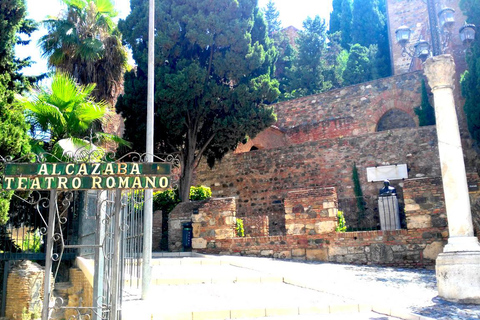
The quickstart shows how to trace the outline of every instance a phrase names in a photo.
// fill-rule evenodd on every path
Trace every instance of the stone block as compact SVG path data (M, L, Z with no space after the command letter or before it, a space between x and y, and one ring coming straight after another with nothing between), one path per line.
M300 257L305 257L306 251L305 249L292 249L292 252L291 253L293 258Z
M441 241L436 241L427 245L423 251L423 257L426 259L436 260L439 254L443 252L444 243Z
M260 255L263 256L273 256L273 250L262 250L261 252L260 250Z
M328 250L328 256L332 257L333 256L344 255L348 254L348 248L346 247L329 247Z
M331 217L336 217L337 215L338 209L336 208L329 208L328 211L328 216Z
M419 229L428 228L432 227L431 219L431 215L419 215L415 216L407 216L407 229Z
M192 214L192 222L202 222L204 219L204 215L200 213L196 214Z
M224 229L216 229L215 232L215 238L218 239L225 239L232 238L234 237L234 233L233 229L228 229L222 228Z
M207 241L205 239L201 238L193 238L192 241L192 248L195 249L203 249L207 248Z
M290 224L286 226L287 228L287 234L294 235L301 235L305 234L305 225L303 224Z
M313 261L328 261L328 250L327 248L323 248L321 249L306 249L306 260Z
M290 259L292 258L292 254L291 251L282 251L274 254L274 258L283 259Z
M201 224L199 223L193 223L192 226L192 230L193 238L198 238L200 235L200 230Z
M335 202L331 201L327 202L323 202L323 207L324 209L335 208Z
M285 214L285 220L291 220L295 219L295 215L293 214Z
M236 218L233 216L229 216L231 217L225 217L225 224L228 225L235 225L236 223Z
M414 203L412 204L405 204L405 212L417 211L421 209L419 204Z
M334 221L323 221L321 222L317 222L315 225L315 232L318 234L328 233L331 232L335 231L335 230L337 223Z

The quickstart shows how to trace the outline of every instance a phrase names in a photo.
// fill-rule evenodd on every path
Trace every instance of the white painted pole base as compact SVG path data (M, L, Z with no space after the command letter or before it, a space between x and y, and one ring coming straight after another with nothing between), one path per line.
M472 236L470 237L450 237L447 244L444 248L443 252L445 253L452 252L480 252L480 245L477 238Z
M480 251L474 252L454 252L440 253L436 261L436 275L438 291L440 297L453 302L472 304L480 304Z

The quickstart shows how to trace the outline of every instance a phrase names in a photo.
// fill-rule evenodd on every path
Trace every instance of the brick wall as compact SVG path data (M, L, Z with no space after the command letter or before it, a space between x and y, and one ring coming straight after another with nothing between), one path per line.
M152 230L152 250L155 251L160 251L161 249L162 230L162 221L163 223L162 211L156 211L153 213Z
M322 188L320 189L312 189L300 190L288 192L285 202L285 226L287 235L311 235L328 233L334 231L337 224L337 195L334 188Z
M242 218L244 226L244 232L245 236L254 237L268 236L269 234L269 220L268 216L267 216L261 215L263 216L251 216Z
M43 291L44 269L36 263L25 260L16 266L13 267L8 276L7 285L6 307L5 316L9 319L22 319L22 313L27 314L34 314L39 315L42 309L43 301ZM53 279L52 281L52 289L53 287Z
M410 230L374 231L339 233L334 231L335 221L332 216L336 209L335 192L333 188L302 190L291 194L286 202L287 211L285 215L291 217L292 223L287 225L304 225L300 228L293 227L292 232L278 236L236 237L234 230L235 198L216 199L177 206L175 215L194 223L193 242L193 250L200 253L239 255L318 261L405 267L434 267L436 256L441 252L448 237L448 232L443 220L444 216L443 200L438 198L442 182L438 179L414 179L405 183L404 191L407 199L420 203L409 208L409 216L429 216L430 223L421 225L413 224ZM331 228L321 230L315 229L315 224L325 221L332 222ZM305 212L298 212L307 205L312 206L309 210L317 211L314 218ZM200 209L198 214L193 214L191 210L193 204ZM177 237L181 237L181 230L177 230ZM408 202L410 206L414 202ZM306 226L312 224L311 228ZM315 200L317 195L319 200Z
M420 89L422 73L414 72L377 80L329 91L324 93L305 97L275 104L274 107L278 118L276 126L287 132L287 136L295 143L304 141L336 138L343 136L360 135L375 132L379 120L388 110L397 109L403 111L416 120L413 108L420 105L421 100ZM308 135L302 138L302 132Z
M74 319L78 314L77 310L72 308L85 307L93 307L93 288L85 276L82 270L78 268L69 268L70 282L73 285L67 290L68 298L68 302L67 307L65 310L65 319ZM91 317L91 311L89 314ZM85 309L82 310L85 312Z
M215 241L227 238L232 238L235 236L236 224L235 216L236 212L236 203L234 198L222 198L218 199L212 198L207 200L180 204L169 214L169 251L182 251L182 223L191 222L193 227L192 231L193 235L192 244L192 249L203 249L213 245Z
M238 202L238 217L265 215L269 217L270 234L285 234L285 201L288 192L300 189L335 187L339 198L354 198L352 175L353 162L357 166L364 196L377 195L382 183L366 182L366 168L380 165L405 163L408 167L410 177L440 177L440 168L435 127L422 127L391 130L366 135L307 142L283 148L259 150L252 152L237 154L229 154L211 170L205 163L198 167L195 183L211 187L214 196L236 197ZM391 181L400 190L403 181Z

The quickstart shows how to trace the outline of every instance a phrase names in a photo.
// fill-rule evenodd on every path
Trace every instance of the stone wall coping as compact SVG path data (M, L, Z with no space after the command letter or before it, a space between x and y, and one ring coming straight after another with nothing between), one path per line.
M76 260L76 264L83 273L85 277L88 281L91 286L93 287L94 267L94 260L90 259L86 259L81 257L77 257Z
M367 87L373 83L375 83L387 80L387 81L398 82L394 79L407 77L413 75L420 74L418 75L423 76L423 70L416 70L410 72L402 73L397 75L393 75L389 77L381 78L373 80L367 82L363 82L359 84L355 84L335 89L320 93L289 100L284 101L273 104L273 106L285 104L296 100L299 101L307 101L313 98L321 96L327 93L331 94L336 92L340 92L354 87Z

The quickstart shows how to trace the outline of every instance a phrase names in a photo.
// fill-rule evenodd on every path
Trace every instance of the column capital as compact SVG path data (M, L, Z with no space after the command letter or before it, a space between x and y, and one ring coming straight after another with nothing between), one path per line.
M429 86L432 88L432 91L446 87L453 88L454 83L455 65L454 60L452 55L446 54L444 55L434 56L426 60L424 64L424 72L427 78Z

